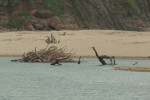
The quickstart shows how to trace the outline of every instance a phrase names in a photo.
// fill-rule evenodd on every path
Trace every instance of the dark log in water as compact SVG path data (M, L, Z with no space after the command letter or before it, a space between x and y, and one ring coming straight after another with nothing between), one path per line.
M59 59L55 59L55 61L50 64L53 65L57 65L55 64L60 65L61 65L59 62L70 58L68 57L66 58Z
M78 62L79 65L81 63L80 59L81 61L81 57L80 55Z
M105 60L103 59L110 59L111 63L111 65L115 65L115 57L113 55L112 57L104 55L100 56L98 54L95 48L93 47L92 47L97 57L102 64L102 65L106 65L107 64ZM112 62L112 59L114 59L114 62Z
M98 54L95 48L93 46L93 49L96 55L100 62L104 65L106 65L106 63L104 59L103 61L103 57L98 55Z

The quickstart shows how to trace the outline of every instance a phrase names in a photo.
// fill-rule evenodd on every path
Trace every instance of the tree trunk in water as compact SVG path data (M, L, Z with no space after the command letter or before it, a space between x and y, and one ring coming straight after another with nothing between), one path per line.
M93 46L93 49L96 55L100 62L104 65L106 65L106 63L104 59L103 61L103 57L99 56L95 48Z

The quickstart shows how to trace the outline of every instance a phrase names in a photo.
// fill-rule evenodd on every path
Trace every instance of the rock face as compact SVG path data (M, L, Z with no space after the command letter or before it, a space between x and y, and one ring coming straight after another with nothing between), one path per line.
M31 2L31 0L0 0L0 24L1 28L0 30L3 28L15 28L21 30L51 30L72 29L106 29L127 30L134 30L139 31L144 30L148 30L150 26L150 0L65 0L62 4L64 9L60 9L56 8L56 6L60 6L57 1L58 0L54 0L57 2L56 5L52 8L47 9L43 9L43 0L33 0L36 2ZM60 10L63 10L63 13L60 13ZM61 14L57 15L56 12Z
M105 29L130 30L142 30L145 28L149 28L148 23L150 20L150 0L134 0L134 4L123 7L122 6L124 5L120 5L117 1L117 0L80 0L76 0L75 5L78 5L78 11L80 11L80 13L79 13L81 18L79 19L83 20L83 21L87 27L87 28L100 29ZM132 6L138 7L136 8L132 8ZM123 1L127 1L129 0L125 0Z

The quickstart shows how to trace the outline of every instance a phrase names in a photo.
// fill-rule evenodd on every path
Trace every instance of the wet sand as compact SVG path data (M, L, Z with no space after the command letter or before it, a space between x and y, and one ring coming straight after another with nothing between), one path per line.
M123 66L119 67L116 67L113 69L118 70L130 71L139 72L150 72L150 66Z

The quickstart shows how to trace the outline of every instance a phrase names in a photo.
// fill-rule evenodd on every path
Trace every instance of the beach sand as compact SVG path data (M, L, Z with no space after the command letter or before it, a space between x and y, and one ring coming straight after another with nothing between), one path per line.
M21 56L21 55L30 51L34 50L35 46L38 50L45 48L47 45L45 41L47 38L47 36L49 36L53 33L57 40L61 40L59 44L50 44L50 46L67 47L68 51L73 50L76 54L76 56L91 57L95 57L95 53L93 51L91 47L95 47L99 54L100 55L104 55L115 56L121 58L134 58L132 59L139 58L149 58L150 54L150 32L145 32L125 31L105 30L81 30L75 31L65 30L63 31L27 31L7 32L1 32L0 35L0 56ZM61 35L66 31L66 35Z
M79 56L86 57L95 57L95 54L92 48L94 46L100 55L116 56L116 58L129 59L149 59L150 53L150 32L144 32L126 31L106 30L81 30L75 31L65 30L63 31L27 31L7 32L1 32L0 35L0 56L7 57L21 56L25 53L32 51L36 48L37 50L44 49L47 45L48 44L44 41L48 38L46 37L52 34L56 37L56 39L60 41L60 43L58 44L51 44L48 46L66 47L69 53L72 49L72 51L77 54L74 56L79 57ZM128 66L126 67L118 67L114 69L133 71L150 71L150 66ZM67 35L62 35L65 31Z

